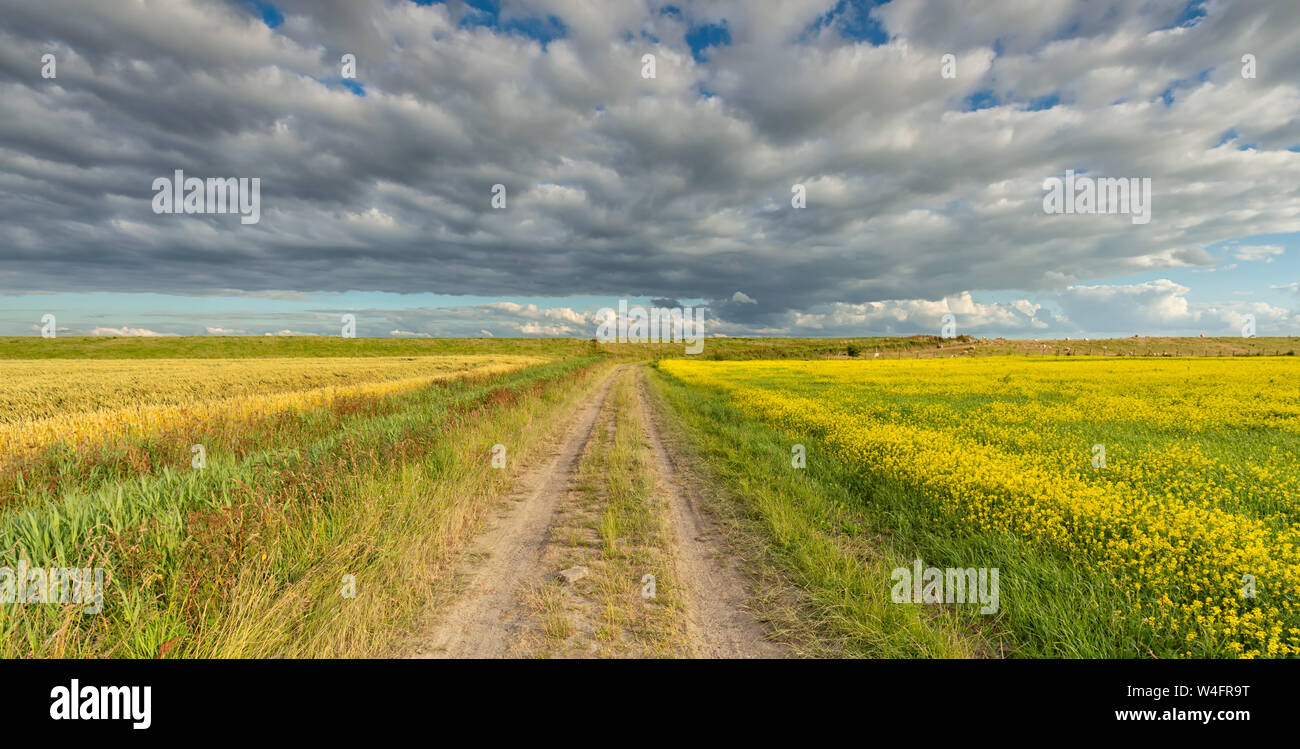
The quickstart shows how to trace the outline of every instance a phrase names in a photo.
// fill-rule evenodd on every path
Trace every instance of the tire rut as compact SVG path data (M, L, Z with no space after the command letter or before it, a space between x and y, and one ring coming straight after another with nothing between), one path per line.
M541 566L541 554L547 546L559 503L566 494L568 483L593 432L596 419L622 366L610 372L583 406L568 429L558 451L543 464L526 472L517 484L515 504L495 526L480 535L471 545L460 573L471 577L469 584L440 617L434 627L418 640L415 658L498 658L508 656L516 635L527 625L526 616L518 604L518 594L525 581L539 578L547 572Z
M775 658L786 654L782 647L766 639L763 627L745 607L749 597L744 576L738 568L716 521L703 511L699 497L685 480L674 453L684 448L663 438L662 413L650 405L643 370L638 372L638 404L642 411L647 439L653 455L656 483L668 501L671 523L677 538L676 559L678 577L684 588L687 617L687 630L698 656L708 658Z

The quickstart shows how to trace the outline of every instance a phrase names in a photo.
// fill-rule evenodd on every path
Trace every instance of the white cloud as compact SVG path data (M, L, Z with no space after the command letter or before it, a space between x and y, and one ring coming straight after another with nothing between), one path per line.
M793 314L790 334L835 335L940 335L946 313L955 316L958 334L993 334L1018 333L1023 336L1046 330L1048 324L1039 317L1041 306L1026 300L1017 300L1006 304L976 302L968 291L938 300L891 300L861 304L838 303L826 306L826 310Z
M667 15L656 4L551 0L502 4L503 19L561 22L567 33L544 45L519 33L461 22L474 11L461 4L279 2L286 23L268 30L247 3L186 0L114 10L73 0L45 0L7 8L0 43L9 60L36 60L47 47L60 53L59 84L13 75L2 84L8 126L0 136L0 244L30 258L5 276L6 287L60 291L138 291L293 299L304 292L385 291L552 298L616 295L711 300L735 333L882 329L928 333L945 310L964 320L959 329L1023 333L1102 324L1119 328L1197 325L1207 310L1168 286L1106 286L1106 280L1182 267L1229 270L1205 251L1223 241L1300 231L1300 75L1293 0L1205 3L1204 17L1179 27L1186 0L1045 0L1039 1L917 0L871 8L823 0L686 3ZM221 173L259 175L268 187L261 224L249 227L218 217L155 216L139 188L179 164L220 165ZM381 330L470 335L489 328L539 335L589 333L591 311L505 303L453 309L393 311ZM1069 169L1153 179L1153 221L1137 228L1124 217L1042 214L1041 180ZM697 62L683 37L689 28L725 19L733 40ZM333 81L340 49L359 55L366 96L356 96ZM1280 244L1228 246L1235 262L1288 262ZM968 288L1034 297L977 305ZM1260 59L1259 78L1242 79L1238 61L1247 49ZM874 24L887 39L877 45L841 32ZM508 209L491 209L488 188L499 181L508 187ZM272 322L208 322L264 330L300 323L274 317ZM640 55L658 56L658 78L639 78ZM958 78L940 78L939 58L956 54ZM807 209L790 208L793 183L808 187ZM1030 112L1031 101L1056 101L1056 106ZM994 105L970 112L976 94Z
M578 329L571 326L559 324L544 324L533 322L528 322L519 326L519 330L522 334L530 336L573 336L579 333Z
M1083 286L1071 287L1060 295L1060 302L1071 323L1080 329L1106 335L1194 335L1201 333L1208 335L1231 334L1240 329L1243 313L1256 314L1259 335L1294 335L1300 332L1300 319L1291 311L1262 302L1231 301L1193 304L1186 298L1191 290L1166 278L1138 284Z
M167 334L160 333L144 328L122 327L118 328L106 327L97 327L89 330L88 335L95 336L113 336L136 337L159 337Z
M1167 279L1159 279L1154 281L1125 285L1079 285L1068 287L1058 297L1065 314L1073 324L1081 329L1111 334L1130 335L1157 330L1195 326L1199 320L1199 314L1190 309L1186 296L1190 289Z
M1267 263L1273 262L1275 256L1281 256L1284 252L1284 248L1279 245L1249 245L1233 247L1231 251L1233 257L1241 261L1257 261L1262 260Z

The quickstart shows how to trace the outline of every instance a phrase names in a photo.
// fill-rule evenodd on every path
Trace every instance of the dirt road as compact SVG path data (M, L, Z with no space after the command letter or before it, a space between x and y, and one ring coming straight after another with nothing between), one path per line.
M704 512L701 499L677 467L686 446L666 441L662 413L652 407L646 388L644 371L638 371L638 405L643 411L647 438L653 454L656 483L667 499L676 539L678 575L686 590L688 631L695 646L695 655L712 658L778 657L783 653L778 646L764 639L762 627L744 608L748 596L744 578L727 549L716 522Z
M521 582L542 577L546 571L540 568L541 555L546 546L558 504L566 493L569 479L591 435L597 417L619 370L615 370L597 386L592 396L579 410L555 454L547 461L527 472L517 484L515 504L499 523L475 540L460 573L470 575L473 580L424 640L416 657L491 658L506 655L513 640L525 623L517 599Z
M504 515L470 545L458 568L470 581L463 593L433 619L433 625L417 639L416 658L493 658L531 655L528 645L546 625L540 621L534 593L555 578L556 549L566 543L556 535L573 536L573 515L579 501L576 486L580 461L602 441L613 439L615 421L620 419L609 393L619 377L631 382L631 407L637 410L633 424L640 424L645 463L653 478L654 507L670 531L664 552L670 556L681 596L685 635L671 650L687 655L718 658L781 657L782 649L764 639L762 625L745 611L746 585L742 572L731 562L722 535L678 472L674 454L685 447L664 439L663 416L651 404L641 368L622 364L598 384L571 420L554 454L522 475ZM564 591L571 610L575 604L585 611L600 607L596 592L569 585ZM640 652L619 653L618 643L606 640L601 647L577 653L616 656Z

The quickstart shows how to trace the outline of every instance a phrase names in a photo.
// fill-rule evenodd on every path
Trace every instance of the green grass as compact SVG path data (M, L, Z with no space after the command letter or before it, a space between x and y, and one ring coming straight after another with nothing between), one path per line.
M28 504L53 501L60 493L136 480L168 469L189 471L191 460L190 445L202 444L210 458L245 455L322 439L337 431L349 431L355 424L414 408L440 397L440 390L463 388L464 380L450 380L410 392L381 397L341 396L320 407L290 410L254 418L219 418L151 430L148 434L108 434L99 442L75 448L62 442L23 460L15 461L0 478L0 508L7 509ZM465 376L471 379L479 377L468 371Z
M560 358L600 352L618 358L679 358L685 355L683 344L594 344L591 339L567 338L354 338L306 336L77 337L42 338L34 336L0 337L0 359L83 358L87 359L214 358L467 355L478 354L518 354ZM1139 338L1059 340L977 339L966 335L948 339L928 335L904 337L797 338L706 338L700 359L792 359L959 356L977 356L1019 354L1155 356L1170 355L1215 356L1293 355L1300 350L1300 339L1292 337Z
M210 455L205 470L165 468L154 474L94 485L76 484L49 500L0 514L0 566L16 567L20 558L35 567L104 567L110 572L101 614L83 614L73 606L0 604L0 657L154 657L167 646L168 657L328 657L387 654L441 583L432 573L465 537L508 484L508 474L489 468L489 450L495 442L509 443L515 465L543 446L553 418L590 386L597 357L583 357L555 362L484 380L471 380L425 389L396 408L358 414L321 434L305 430L302 441L245 455ZM344 574L357 578L357 598L339 595Z
M36 359L57 358L90 359L218 358L325 357L351 356L372 357L495 354L528 355L559 358L599 352L619 358L682 357L684 344L639 344L617 343L594 344L591 339L563 338L351 338L316 336L277 336L113 337L61 337L53 339L26 336L22 337L0 337L0 359ZM747 338L709 338L700 356L707 358L818 358L843 354L845 341L834 339ZM889 350L909 350L931 345L928 339L854 338L869 352L873 346Z
M698 452L708 478L733 511L736 542L759 575L789 588L768 597L765 615L781 623L806 654L860 657L1146 657L1149 651L1177 652L1179 643L1166 642L1146 630L1123 624L1114 614L1122 606L1114 587L1091 570L1081 569L1064 556L1005 535L972 536L966 527L930 512L931 503L906 484L886 478L871 478L832 459L816 440L787 434L741 415L719 393L686 386L663 373L655 373L653 385ZM892 569L910 566L917 557L935 568L998 567L1000 571L1000 611L991 617L977 613L977 606L897 604L890 599ZM806 445L807 468L791 467L791 448L797 442Z

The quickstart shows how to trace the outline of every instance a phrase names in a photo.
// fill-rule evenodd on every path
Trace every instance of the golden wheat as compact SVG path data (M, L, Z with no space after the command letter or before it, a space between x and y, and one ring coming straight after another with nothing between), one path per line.
M316 406L341 396L378 396L401 392L470 373L497 374L545 361L533 356L447 356L435 357L239 359L229 360L28 360L0 362L0 456L16 456L63 442L75 446L118 434L146 434L185 421L263 416L286 410Z

